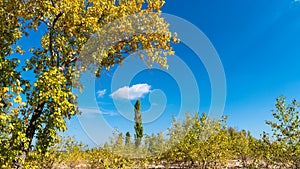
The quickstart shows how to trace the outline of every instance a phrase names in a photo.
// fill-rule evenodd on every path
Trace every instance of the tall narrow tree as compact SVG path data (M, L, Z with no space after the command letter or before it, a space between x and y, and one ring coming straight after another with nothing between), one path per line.
M131 136L129 132L126 132L125 141L125 145L130 145L131 141Z
M134 116L135 124L134 128L136 133L135 143L136 147L139 147L140 146L143 135L142 117L142 115L140 111L140 100L137 100L134 106L135 118Z

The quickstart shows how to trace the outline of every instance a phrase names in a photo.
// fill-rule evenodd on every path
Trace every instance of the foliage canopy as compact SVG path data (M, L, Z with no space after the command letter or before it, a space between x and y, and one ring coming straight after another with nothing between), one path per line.
M150 67L155 61L163 67L167 67L166 55L175 53L170 44L179 42L175 35L169 32L168 25L160 15L160 10L165 2L161 0L49 0L42 1L29 0L0 0L0 7L0 84L0 135L1 139L0 150L0 163L3 168L13 165L20 167L29 151L35 149L39 152L45 154L48 150L57 140L57 131L66 131L66 124L65 119L69 119L79 112L76 103L76 96L71 92L73 88L83 88L79 80L82 71L92 71L96 76L100 76L100 72L104 69L108 69L113 65L121 63L128 54L140 50L145 50L147 54L144 58ZM40 41L40 45L32 46L27 49L18 41L27 37L31 39ZM34 30L42 34L41 40L31 36ZM100 41L104 31L106 38L119 41ZM25 71L33 74L34 78L25 75ZM140 22L126 22L131 19L135 19ZM125 36L118 40L121 31ZM115 23L119 23L118 28L113 27ZM89 40L98 43L88 43ZM32 144L35 137L36 143ZM118 19L122 21L113 22Z

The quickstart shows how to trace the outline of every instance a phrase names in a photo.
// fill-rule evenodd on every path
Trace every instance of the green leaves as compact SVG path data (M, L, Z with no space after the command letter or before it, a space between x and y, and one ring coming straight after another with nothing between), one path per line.
M167 133L167 138L162 132L150 135L146 135L139 147L136 147L131 143L130 134L126 133L125 142L123 133L115 132L110 144L106 144L102 147L87 150L76 142L69 139L62 141L58 139L51 142L56 144L52 144L47 157L42 157L37 152L43 150L36 148L29 157L28 163L33 164L29 167L38 166L53 166L59 166L66 165L71 168L82 166L88 166L92 168L135 168L142 167L146 168L162 166L166 167L199 168L225 168L231 166L242 166L246 168L263 168L277 166L285 168L299 167L299 156L300 148L299 144L286 144L281 140L270 140L268 133L263 133L261 139L257 139L252 136L250 132L246 132L245 130L239 131L231 127L227 128L226 123L226 117L218 120L211 119L204 113L200 115L197 113L193 116L187 113L185 119L181 122L175 119ZM284 102L280 102L281 107L285 107L286 110L297 110L289 106L297 105L296 102L286 106L282 106ZM51 127L48 127L43 131L48 134L54 131L45 132ZM41 158L44 162L41 164Z
M135 115L134 118L135 123L134 128L136 133L135 137L136 136L135 140L136 142L136 147L139 147L140 146L143 135L143 129L142 120L142 116L140 108L140 100L137 100L134 106L134 111Z
M269 151L273 151L276 153L270 153L269 157L272 161L285 164L287 166L300 166L300 162L299 159L300 155L298 150L300 143L300 129L299 110L299 106L296 100L292 100L291 104L286 104L286 100L282 95L276 99L276 105L275 103L276 110L272 111L272 116L273 114L274 120L265 122L272 128L274 141L270 142L268 137L269 136L265 136L264 142L269 142Z

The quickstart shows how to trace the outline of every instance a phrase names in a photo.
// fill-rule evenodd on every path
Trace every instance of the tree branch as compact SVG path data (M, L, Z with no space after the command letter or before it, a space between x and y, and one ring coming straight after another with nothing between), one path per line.
M63 61L62 65L58 68L61 69L62 73L64 71L66 67L70 65L72 63L76 61L77 61L78 57L75 56L74 55L71 59L64 62Z
M52 6L56 8L56 6L53 0L51 0Z
M58 20L63 14L63 12L60 12L55 18L53 21L52 26L48 29L50 29L49 40L49 47L50 53L52 60L53 67L55 65L54 63L54 59L53 44L53 34L55 25Z
M46 25L46 26L50 26L49 25L45 20L41 19L38 20L40 21Z
M45 104L46 103L41 103L43 104L39 104L37 108L35 109L33 114L30 120L28 128L26 130L26 137L30 139L29 142L29 147L30 147L36 130L37 120L42 114Z

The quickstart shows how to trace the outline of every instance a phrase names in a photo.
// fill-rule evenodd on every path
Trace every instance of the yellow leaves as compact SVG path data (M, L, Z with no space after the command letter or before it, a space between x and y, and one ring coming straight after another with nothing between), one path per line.
M49 33L46 34L42 37L41 42L42 47L46 50L49 49L49 42L50 44L49 39Z
M12 123L9 123L7 127L8 128L12 130L14 130L14 125L13 127Z
M20 80L18 79L16 79L16 85L19 86L20 86Z
M15 116L18 116L18 110L19 109L15 108L11 110Z
M114 46L116 55L113 55L111 50L109 54L116 58L120 57L121 50L127 50L124 52L130 52L152 48L161 49L168 51L169 49L169 42L171 42L171 37L168 29L168 25L159 15L155 16L151 14L152 12L156 13L164 5L165 1L161 0L150 0L146 1L142 0L119 1L118 5L115 1L105 1L93 0L87 7L85 1L77 0L72 1L68 0L53 2L49 1L45 1L45 3L31 1L27 2L31 9L36 12L30 15L42 20L48 25L48 32L42 37L41 42L42 46L45 50L49 50L50 43L53 43L54 51L67 61L69 56L74 56L82 52L82 47L87 41L90 35L98 31L106 30L109 35L114 36L118 34L121 35L134 33L136 35L140 37L128 46L126 43L118 43ZM99 55L103 55L103 58L107 57L107 52L100 50L93 55L92 55L98 63L95 65L98 67L109 67L122 61L115 59L107 60L103 66L102 63L102 59L98 59ZM139 22L133 22L131 23L126 21L122 22L119 33L116 27L112 27L107 29L106 25L123 18L125 16L131 16L126 19L134 18ZM157 61L161 66L166 67L164 56L164 53L152 53L147 57L151 58L149 64L152 64L152 60ZM49 33L51 29L53 32L52 36L53 42L50 42ZM116 42L124 40L124 38L118 39L113 38L112 42ZM158 45L152 45L154 41L159 41ZM152 35L154 31L162 36ZM98 42L93 45L104 45ZM149 12L150 17L143 17L143 15L148 15ZM56 18L61 12L63 14L58 18ZM149 5L142 7L145 2ZM128 41L131 41L130 35ZM132 30L136 30L136 32L132 32ZM174 40L172 42L177 43Z
M18 71L14 69L18 64L16 59L11 72L10 77L14 76L13 82L0 90L1 96L7 96L7 100L0 100L0 108L7 105L11 107L9 118L14 118L13 115L18 116L25 114L23 124L27 125L34 110L38 105L45 104L46 108L49 113L43 113L39 119L40 121L35 121L39 127L37 130L45 137L36 137L42 144L54 138L56 134L56 129L62 130L66 130L65 118L71 118L71 116L76 114L77 107L74 103L75 97L70 90L72 79L80 79L80 75L70 76L75 74L73 70L70 70L74 63L64 64L82 54L83 46L87 44L87 41L97 33L101 32L100 37L87 46L88 51L83 59L86 64L75 64L85 70L95 68L96 74L100 74L100 70L108 69L114 65L122 63L123 58L122 54L145 50L143 59L148 60L150 65L156 62L162 66L167 68L167 61L165 53L174 54L170 46L171 43L176 41L171 41L171 34L168 28L168 24L157 14L151 14L151 12L157 13L165 2L161 0L151 0L146 2L143 0L121 0L119 4L113 0L91 0L87 1L77 0L63 0L59 1L53 0L38 1L34 0L22 1L13 0L15 1L2 1L6 4L0 10L0 21L2 26L0 30L1 37L9 43L3 47L0 52L7 54L15 52L22 54L24 53L21 46L17 46L13 49L9 47L26 32L21 31L20 26L35 30L39 29L41 22L43 25L44 36L40 39L41 45L41 50L38 46L29 50L33 55L26 64L25 70L35 70L37 80L32 85L36 87L31 88L30 82L26 83L22 80L18 81L19 77L13 73ZM26 86L26 91L30 99L28 102L30 108L24 107L25 103L22 103L22 86ZM24 128L24 126L13 125L9 124L7 128L13 129ZM65 67L60 69L55 66L65 65ZM4 67L8 65L1 62L0 66ZM81 87L80 82L75 82L77 86ZM50 135L44 135L43 134L49 131ZM7 35L5 32L4 30L10 30ZM25 21L26 22L20 22L19 18ZM150 4L147 8L147 2ZM48 114L52 114L51 118ZM45 124L46 127L41 127Z
M23 91L24 90L20 87L17 87L14 83L11 88L11 89L7 87L4 87L0 89L0 93L2 97L0 99L0 107L4 107L5 105L9 107L11 107L13 106L13 102L19 104L20 106L24 106L25 104L26 103L22 103L22 99L20 95L19 95L21 91ZM13 97L16 95L10 93L8 94L6 93L10 91L16 93L17 96L13 99ZM17 79L16 83L20 85L20 83ZM13 111L15 111L14 109Z
M17 87L15 91L16 94L21 94L19 93L23 91L24 90L20 87Z
M18 95L14 100L14 102L19 103L23 102L22 101L22 98Z
M53 108L53 112L54 111L52 115L54 115L58 117L62 116L62 114L66 114L67 118L68 116L68 112L72 112L74 106L72 102L73 98L72 92L67 88L66 83L66 79L62 73L56 68L51 68L48 72L44 72L37 81L36 84L37 89L40 93L37 93L35 97L39 100L40 103L47 102L48 106L49 107ZM64 120L60 121L62 120L57 119L55 122L60 123L64 122Z
M17 46L15 50L15 52L21 54L22 56L25 52L26 51L22 50L20 46Z
M165 4L165 1L163 0L147 0L148 6L148 10L158 10L158 12L160 12L160 8Z
M9 90L9 88L8 87L4 87L0 89L0 93L1 95L8 92Z
M175 53L176 52L172 50L167 53L170 55L174 55Z
M180 43L180 39L179 39L177 34L176 31L173 35L171 41L172 39L172 43Z

